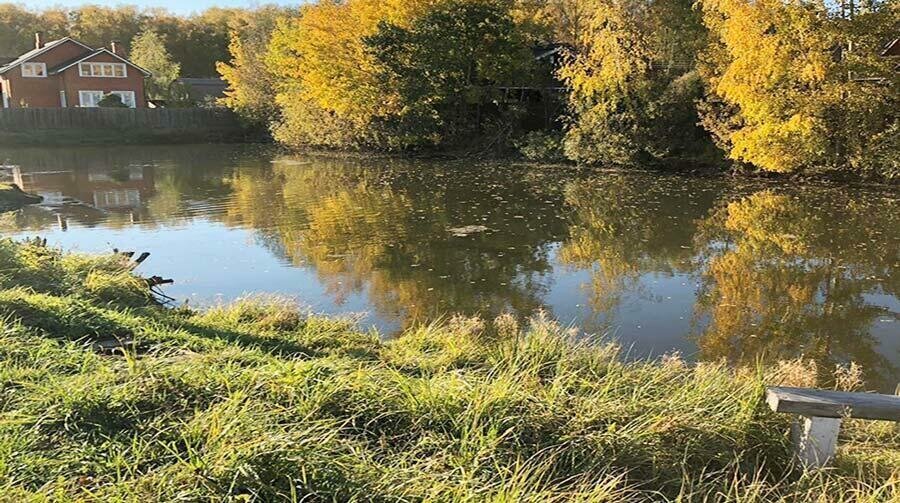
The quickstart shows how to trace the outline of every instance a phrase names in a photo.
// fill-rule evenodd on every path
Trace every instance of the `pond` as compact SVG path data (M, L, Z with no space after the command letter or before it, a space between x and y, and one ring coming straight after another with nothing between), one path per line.
M816 361L823 374L851 359L862 364L869 383L891 391L900 379L900 196L894 187L813 184L799 186L755 180L528 166L500 162L345 159L282 156L260 146L184 146L42 149L5 149L0 152L5 177L46 198L44 204L0 216L2 234L18 238L39 235L67 249L91 252L119 249L153 253L140 271L176 279L167 294L200 307L263 291L288 296L314 312L348 315L390 337L407 326L459 313L491 317L506 311L525 317L542 310L566 324L619 339L636 359L678 351L687 358L752 363L759 358L786 359L803 355Z

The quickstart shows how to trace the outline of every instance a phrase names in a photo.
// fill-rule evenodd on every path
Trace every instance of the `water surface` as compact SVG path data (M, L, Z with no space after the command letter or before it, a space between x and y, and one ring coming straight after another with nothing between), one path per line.
M621 340L637 358L677 351L692 359L727 359L732 362L805 356L816 360L823 373L850 359L862 363L869 381L890 390L900 379L900 202L896 188L816 185L795 186L748 180L521 166L509 163L358 160L279 156L258 146L160 146L103 148L3 149L0 154L6 177L45 197L45 204L0 217L2 234L17 237L40 235L65 248L92 252L116 249L152 252L142 271L176 279L166 293L197 306L226 301L251 293L271 292L289 296L316 312L358 316L361 324L390 335L409 325L458 312L490 317L505 311L526 317L540 310L591 333L607 333Z

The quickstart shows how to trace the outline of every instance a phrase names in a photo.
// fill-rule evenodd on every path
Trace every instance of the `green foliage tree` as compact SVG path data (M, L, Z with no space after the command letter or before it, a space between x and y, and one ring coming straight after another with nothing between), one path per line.
M264 12L265 6L258 9L246 10L239 9L211 8L188 18L177 19L178 33L169 39L167 46L174 59L182 64L182 74L197 77L208 77L217 76L217 63L229 60L229 35L243 17L253 17L259 12Z
M373 56L378 68L379 83L383 89L395 89L403 107L391 116L384 118L392 141L399 147L427 143L439 143L475 130L479 126L470 115L491 99L497 85L502 84L510 85L523 75L528 75L527 66L530 55L507 9L491 1L451 0L440 4L412 22L408 28L382 21L376 33L363 39L367 52Z
M164 99L169 97L171 86L178 77L180 72L180 64L174 61L165 46L163 38L156 31L148 30L138 35L135 39L131 48L130 57L133 62L147 70L152 74L147 81L146 90L148 97L155 99Z
M565 145L567 155L574 160L587 163L640 164L649 161L684 155L700 147L704 137L695 125L697 118L692 104L703 88L694 71L694 52L704 41L705 31L690 1L682 0L671 2L603 1L594 2L587 26L580 34L579 51L561 70L560 74L570 86L569 103L572 118Z

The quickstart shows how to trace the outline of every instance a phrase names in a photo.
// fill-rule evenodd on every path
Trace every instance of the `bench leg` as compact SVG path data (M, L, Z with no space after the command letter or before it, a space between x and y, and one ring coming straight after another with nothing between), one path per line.
M801 464L808 469L814 469L826 466L834 457L836 451L838 435L842 419L836 418L831 418L799 416L793 425L792 434L796 454Z

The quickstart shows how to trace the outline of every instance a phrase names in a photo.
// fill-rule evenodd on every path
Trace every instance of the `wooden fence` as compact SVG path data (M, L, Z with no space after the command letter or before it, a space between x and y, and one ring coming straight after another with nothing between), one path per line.
M201 109L197 108L175 109L148 109L72 108L21 108L17 109L0 109L0 131L13 132L22 132L38 130L62 130L66 129L79 130L103 129L110 130L136 130L159 129L174 130L209 129L239 129L241 126L235 114L228 109Z

